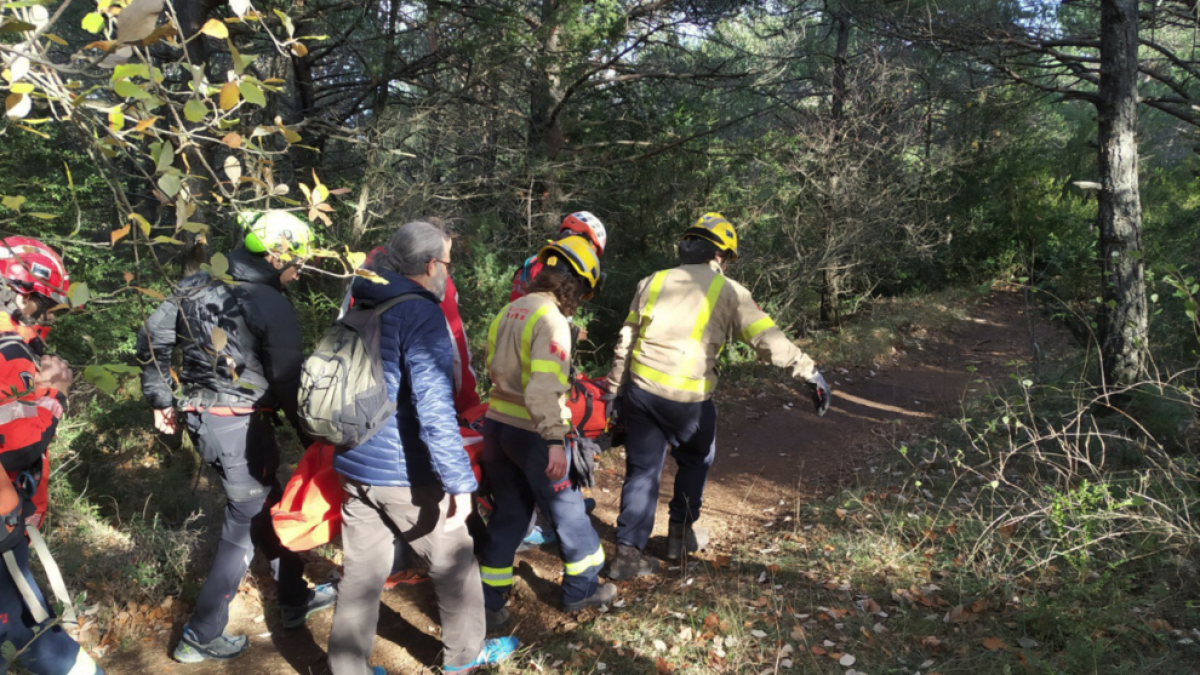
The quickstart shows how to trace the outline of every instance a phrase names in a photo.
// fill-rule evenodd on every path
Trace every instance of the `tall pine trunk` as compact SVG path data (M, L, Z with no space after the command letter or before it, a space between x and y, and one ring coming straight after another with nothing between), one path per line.
M1142 251L1136 132L1138 98L1137 87L1138 11L1137 0L1101 0L1101 72L1097 102L1099 129L1099 164L1102 187L1099 196L1098 223L1100 235L1099 250L1103 289L1099 318L1102 364L1106 389L1136 382L1144 371L1147 345L1147 309Z
M843 125L846 94L846 74L851 24L849 14L843 10L832 14L838 30L832 76L832 94L831 107L832 139L829 156L829 173L826 198L827 202L823 234L827 253L822 276L820 299L820 321L835 323L840 322L839 302L842 262L840 254L829 254L838 250L836 225L842 216L842 206L837 194L839 187L837 166L843 139Z

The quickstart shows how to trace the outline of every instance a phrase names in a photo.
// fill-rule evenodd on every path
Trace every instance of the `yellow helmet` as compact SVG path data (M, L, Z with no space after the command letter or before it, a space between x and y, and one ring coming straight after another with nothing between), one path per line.
M699 238L712 242L720 250L729 253L732 258L738 258L737 245L737 234L732 225L720 213L710 212L705 214L694 223L692 227L688 228L683 235L682 239Z
M561 267L568 264L571 271L588 283L590 290L582 299L587 300L593 296L602 276L598 257L589 240L581 236L569 236L563 239L549 243L538 252L538 260L546 267Z

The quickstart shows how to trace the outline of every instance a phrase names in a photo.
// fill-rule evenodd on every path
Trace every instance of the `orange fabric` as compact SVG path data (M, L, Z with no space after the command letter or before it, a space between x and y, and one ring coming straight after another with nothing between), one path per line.
M322 443L313 443L302 457L286 486L281 501L271 508L272 523L282 544L293 551L304 551L329 543L340 535L342 524L341 508L343 495L340 478L333 468L334 446ZM477 480L481 478L480 456L483 448L482 434L470 428L460 427L464 448L468 454Z
M481 457L483 449L483 437L481 433L470 428L464 427L460 427L460 432L463 439L463 446L468 455L477 483L482 484L482 476Z
M578 374L575 383L568 396L568 407L571 413L573 426L579 433L588 438L595 438L603 434L607 429L607 402L602 400L602 396L607 395L607 381L604 377L593 379L583 374ZM589 416L587 410L589 397L591 401L591 411Z
M301 459L293 475L286 485L281 501L271 508L272 523L283 545L294 551L303 551L328 543L340 534L342 522L341 514L342 490L339 478L333 468L334 446L322 443L313 443Z

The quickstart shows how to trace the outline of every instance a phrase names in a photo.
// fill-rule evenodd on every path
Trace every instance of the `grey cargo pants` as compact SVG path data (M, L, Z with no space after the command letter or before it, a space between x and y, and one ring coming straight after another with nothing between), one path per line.
M485 633L484 601L479 568L473 553L473 542L465 527L449 532L444 531L449 498L440 487L418 487L414 488L370 486L343 478L345 495L342 508L344 565L328 648L329 665L333 675L370 675L367 665L377 628L382 587L392 567L395 535L402 537L421 560L427 563L437 597L443 637L445 667L461 667L473 661L483 649Z

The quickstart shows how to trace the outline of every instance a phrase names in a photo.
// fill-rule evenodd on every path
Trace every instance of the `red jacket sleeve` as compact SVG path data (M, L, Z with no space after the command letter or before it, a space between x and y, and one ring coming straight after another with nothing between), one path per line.
M5 341L0 347L0 463L6 471L19 471L33 466L47 452L56 432L66 401L66 396L54 389L45 388L34 389L38 365L37 357L25 343L16 341Z
M455 408L460 415L479 405L480 401L477 390L477 380L473 371L469 346L458 305L458 291L452 280L448 278L445 296L440 305L450 329L458 356L455 363L458 370L456 377Z

